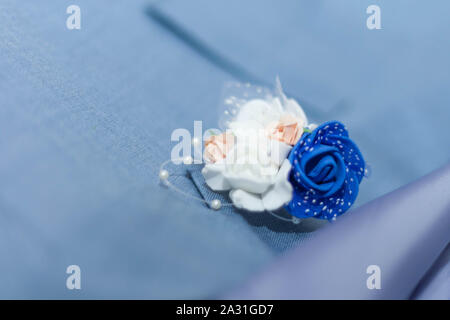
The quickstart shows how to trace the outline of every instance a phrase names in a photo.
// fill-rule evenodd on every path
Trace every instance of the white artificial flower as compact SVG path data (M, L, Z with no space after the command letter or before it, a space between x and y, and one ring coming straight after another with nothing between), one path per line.
M236 207L252 211L276 210L291 200L293 190L288 178L291 167L290 162L286 159L292 147L282 141L271 139L267 128L271 128L271 124L278 122L284 117L289 116L297 121L299 128L303 129L308 124L306 116L302 109L294 99L287 99L279 86L279 93L277 97L268 97L264 99L252 99L239 108L235 118L227 124L227 129L235 136L236 141L232 149L228 151L224 159L213 163L206 164L202 171L203 175L208 186L215 191L230 191L229 196Z
M291 168L290 162L286 159L291 147L281 142L273 141L272 144L280 144L280 146L272 149L280 149L279 154L273 157L266 153L266 159L259 159L254 153L256 148L247 148L246 152L240 152L232 161L228 162L229 157L234 157L235 153L231 152L224 160L210 164L206 164L202 171L202 173L208 186L215 191L223 191L230 190L230 197L233 203L237 207L252 211L276 210L291 200L292 194L292 187L288 180L288 175ZM279 160L284 159L281 163L281 170Z

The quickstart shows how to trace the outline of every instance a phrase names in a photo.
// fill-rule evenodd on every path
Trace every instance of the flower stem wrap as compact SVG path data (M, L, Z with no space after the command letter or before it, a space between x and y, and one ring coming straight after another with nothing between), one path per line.
M288 158L292 165L292 169L289 175L289 180L294 189L292 199L285 208L292 214L300 218L312 217L330 220L334 219L348 210L354 202L358 194L359 186L365 171L365 162L356 144L351 140L345 127L341 122L331 121L321 125L311 132L305 132L289 154Z

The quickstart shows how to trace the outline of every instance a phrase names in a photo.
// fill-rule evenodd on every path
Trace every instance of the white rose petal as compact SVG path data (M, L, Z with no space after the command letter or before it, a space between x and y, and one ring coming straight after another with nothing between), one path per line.
M264 207L268 210L275 210L281 207L292 199L293 188L288 179L289 174L292 166L288 159L285 159L277 175L274 183L262 196L262 200Z
M202 175L204 176L206 184L214 191L222 191L231 189L231 186L223 174L225 170L225 166L223 164L219 164L213 163L215 164L206 164L202 171Z
M264 205L260 195L253 194L240 189L236 189L229 192L231 193L229 195L233 203L237 208L244 209L249 211L258 212L265 211Z
M299 104L293 99L288 99L281 90L281 85L279 85L278 95L274 97L269 97L265 99L254 99L247 102L240 108L234 119L229 122L227 128L234 134L236 143L223 160L212 164L206 164L202 172L208 186L215 191L231 190L229 194L234 205L239 208L257 212L268 210L276 210L291 200L293 189L287 178L292 167L290 162L286 159L292 147L286 143L270 138L266 128L271 124L279 121L284 117L291 115L298 121L298 125L302 128L308 125L306 116Z
M268 125L272 121L277 119L283 111L279 107L275 106L267 101L259 99L255 99L249 101L241 107L237 116L234 122L239 123L244 123L248 122L252 123L256 123L264 127Z
M258 212L268 210L270 211L278 209L291 200L292 198L293 189L288 180L288 175L291 169L291 165L287 158L284 162L277 175L274 182L267 191L262 194L255 194L238 188L230 191L230 198L235 206L238 208L245 209L249 211Z
M287 157L292 148L293 147L285 143L281 142L277 140L272 140L271 138L271 154L270 156L272 161L279 166L280 166Z

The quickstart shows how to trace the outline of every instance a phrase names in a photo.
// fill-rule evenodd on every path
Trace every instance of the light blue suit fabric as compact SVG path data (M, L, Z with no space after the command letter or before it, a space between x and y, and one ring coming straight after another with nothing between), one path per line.
M2 0L0 7L0 298L199 298L216 296L235 287L274 259L274 254L310 240L316 225L310 222L297 226L284 224L269 215L257 216L231 209L213 212L200 202L189 200L158 184L159 165L170 157L172 131L177 128L193 129L193 120L202 120L204 128L217 127L219 98L225 82L245 79L248 74L265 83L272 83L278 74L286 90L300 100L313 121L340 120L346 124L373 171L372 177L361 184L358 206L417 178L448 161L450 128L446 125L450 114L448 21L446 13L450 5L445 1L379 1L382 12L382 30L367 30L365 9L371 1L346 1L345 6L336 1L245 1L129 1L77 0L82 12L81 30L68 30L65 25L66 9L73 1L24 1ZM157 9L236 65L238 69L206 59L209 51L192 50L148 14L149 7ZM183 167L170 166L171 182L194 196L210 200L217 196L203 185L198 166L188 172ZM80 265L82 272L82 291L67 290L65 269L72 264Z
M76 1L81 9L81 30L66 29L66 9L73 1L4 1L0 2L0 298L198 298L212 296L241 282L253 272L272 259L273 253L256 235L240 216L224 217L159 185L158 180L159 165L170 157L172 129L181 128L192 129L193 120L200 119L211 126L215 120L214 107L223 85L230 77L205 61L151 22L145 14L146 1ZM79 265L81 269L81 290L67 290L66 284L68 265ZM182 174L170 178L173 183L200 197L191 180Z

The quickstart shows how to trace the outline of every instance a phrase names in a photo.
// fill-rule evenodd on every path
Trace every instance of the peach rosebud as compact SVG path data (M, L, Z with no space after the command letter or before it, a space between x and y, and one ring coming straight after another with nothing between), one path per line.
M269 138L277 140L285 143L291 145L295 145L300 138L303 132L303 124L301 120L289 114L284 114L286 115L281 116L280 121L269 124L267 128Z
M229 150L233 148L234 144L234 136L230 133L224 133L212 136L208 138L205 142L205 149L204 154L207 160L214 163L225 158Z

